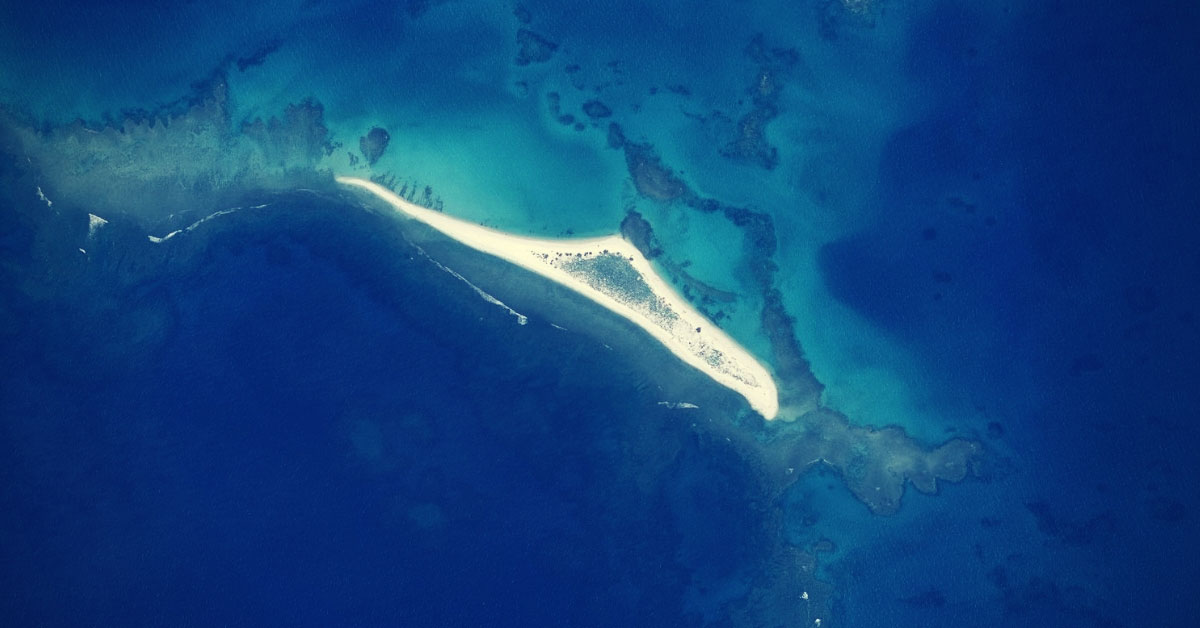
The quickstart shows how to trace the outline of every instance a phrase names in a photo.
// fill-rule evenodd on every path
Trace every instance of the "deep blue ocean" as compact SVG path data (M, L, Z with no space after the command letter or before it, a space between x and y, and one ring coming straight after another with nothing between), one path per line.
M529 1L30 3L0 0L0 626L1194 626L1199 615L1200 408L1200 6L1184 3L880 0L613 3ZM805 460L780 492L772 446L807 431L804 415L768 423L633 328L579 299L421 233L335 189L328 173L376 177L457 215L511 231L551 236L613 234L631 211L648 220L665 252L658 262L686 294L703 291L722 328L770 363L760 271L766 266L827 405L858 425L900 427L926 450L956 436L981 443L981 471L928 495L909 487L897 513L873 513L832 466ZM681 196L647 192L633 146L651 150L698 197L752 210L773 224L768 258L754 258L755 233ZM391 140L379 156L366 142L371 127L386 128ZM799 571L809 578L803 598L778 575ZM479 298L476 283L529 320Z

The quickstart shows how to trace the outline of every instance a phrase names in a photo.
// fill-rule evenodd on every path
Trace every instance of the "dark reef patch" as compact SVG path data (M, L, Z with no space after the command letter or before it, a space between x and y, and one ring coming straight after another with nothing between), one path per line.
M311 99L287 106L281 116L235 124L231 119L228 86L224 72L219 71L194 85L191 94L152 111L128 111L124 117L101 123L78 120L64 126L37 126L7 111L0 111L0 127L4 127L14 154L24 155L41 175L40 184L47 196L56 202L86 208L108 220L117 215L131 216L145 227L168 231L186 226L195 206L231 206L244 189L258 188L278 190L309 186L328 179L328 175L315 169L319 161L336 151L323 120L323 106Z
M875 21L875 0L821 0L817 7L816 24L818 33L822 39L832 42L839 39L843 30L848 27L855 28L873 28Z
M1076 520L1063 517L1057 514L1049 502L1039 500L1025 504L1028 511L1034 516L1039 531L1048 536L1055 538L1068 545L1082 546L1090 545L1098 540L1110 538L1115 533L1115 521L1113 515L1107 511L1085 519Z
M549 61L559 45L526 28L520 28L517 33L517 41L519 49L515 63L519 66L525 66Z
M662 250L656 242L651 225L637 211L629 211L620 226L620 233L628 240L648 259L654 259L662 254Z
M387 130L380 127L374 127L364 136L360 137L359 144L360 150L366 160L368 165L374 165L377 161L385 152L390 142L390 135Z
M761 34L753 38L746 48L746 55L759 66L754 84L748 91L753 107L737 121L737 137L723 147L720 152L724 156L732 160L756 165L767 170L773 170L778 164L778 150L766 139L766 126L779 114L778 103L782 87L780 75L799 63L799 54L793 49L768 48Z
M321 158L332 154L335 148L330 141L328 129L324 125L324 107L313 99L306 99L299 103L286 105L282 120L273 116L266 122L259 118L250 123L244 123L241 129L242 134L258 142L269 165L288 168L290 164L312 166Z
M513 12L514 16L520 24L529 25L532 20L532 13L527 7L519 3L514 5Z
M682 198L694 197L694 193L677 177L671 169L664 166L658 156L649 145L632 143L625 140L624 135L619 126L614 123L609 125L609 145L615 144L624 151L627 167L633 179L634 184L639 194L653 200L667 202Z
M261 45L248 55L239 57L235 61L235 65L240 72L244 72L247 68L258 66L264 63L267 57L280 49L283 43L281 39L273 39Z
M582 130L586 127L572 114L563 114L561 106L561 95L557 92L547 92L545 97L547 102L547 106L550 112L560 125L573 127L577 130Z
M1005 618L1009 621L1020 621L1035 625L1078 626L1095 626L1105 628L1115 628L1124 624L1113 622L1100 611L1098 601L1078 586L1064 586L1055 581L1036 576L1021 580L1001 564L988 571L987 580L1000 592Z
M586 115L594 120L611 117L613 111L602 102L598 100L590 100L583 103L582 108Z
M620 231L647 259L654 259L671 277L676 284L681 286L683 295L707 317L717 323L725 314L718 308L736 301L737 295L714 287L686 272L687 262L682 263L676 262L663 255L663 250L656 239L649 223L637 211L630 211L622 221Z
M371 181L387 188L402 198L419 206L438 211L444 211L444 204L442 198L435 194L433 187L412 179L402 179L392 174L375 174L370 177Z
M772 466L780 470L805 468L821 461L837 470L852 493L875 513L886 514L897 512L907 484L924 493L937 493L939 480L955 482L985 475L984 450L978 442L955 437L928 451L895 426L877 429L852 425L845 415L822 406L819 399L824 388L812 373L774 280L777 268L772 260L777 246L773 219L769 214L732 206L698 195L661 160L651 145L629 141L620 126L612 122L608 128L608 146L624 151L628 170L639 195L656 202L681 204L699 212L719 213L746 233L743 256L749 261L755 288L763 300L762 327L770 343L782 407L795 414L798 433L783 426L774 434L766 455L776 459ZM663 262L662 250L655 242L651 226L639 215L630 213L622 224L622 231L642 252ZM799 476L787 473L781 477L781 491Z

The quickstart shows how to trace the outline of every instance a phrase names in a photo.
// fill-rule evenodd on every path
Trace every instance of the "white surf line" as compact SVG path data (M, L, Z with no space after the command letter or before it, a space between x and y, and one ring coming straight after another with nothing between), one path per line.
M39 186L37 186L36 193L38 198L42 201L46 203L47 207L52 208L53 203L43 192L42 188Z
M528 322L528 317L516 311L492 295L483 290L471 282L462 275L452 269L447 267L431 257L422 248L416 247L420 254L437 266L440 269L458 279L472 288L477 295L487 302L502 308L517 319L518 325L526 325Z
M383 186L360 178L339 176L337 182L365 190L391 205L398 212L423 223L467 246L517 265L575 291L644 329L683 361L746 398L752 408L769 420L775 418L779 409L777 387L768 369L722 330L696 310L667 284L633 245L617 235L597 238L556 240L513 235L485 227L416 205L401 198ZM606 278L589 274L578 265L583 260L598 260L608 256L618 256L634 270L655 298L651 302L623 297L619 290L601 290Z
M261 209L271 206L270 202L265 204L254 205L247 208L241 207L236 207L218 211L206 216L183 229L173 231L162 237L148 236L150 242L159 243L165 241L178 234L192 231L203 223L209 220L223 215L227 215L243 209ZM190 212L192 210L186 210L184 213ZM108 222L101 219L99 219L103 222Z
M216 217L233 213L242 208L234 208L232 209L220 210L201 219L181 230L176 230L169 233L162 237L151 236L147 236L150 241L154 243L161 243L181 233L191 232L202 224Z

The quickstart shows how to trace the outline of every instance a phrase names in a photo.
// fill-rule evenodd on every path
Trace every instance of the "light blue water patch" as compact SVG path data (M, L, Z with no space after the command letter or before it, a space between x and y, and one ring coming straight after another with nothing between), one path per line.
M663 258L653 262L660 275L668 280L677 279L672 285L678 293L690 295L706 314L719 317L718 325L764 363L769 362L772 354L770 343L763 331L761 321L762 301L760 296L744 287L753 283L745 253L744 232L719 213L703 213L679 204L665 204L639 199L630 201L639 213L652 224L656 237L664 251ZM693 279L726 294L706 301L702 290L675 274L674 267L679 267ZM723 300L726 295L733 297L732 301Z
M922 8L909 11L879 15L869 31L846 28L837 40L803 48L819 72L785 86L781 100L790 112L771 124L781 155L781 174L774 184L763 182L779 236L779 280L788 309L795 314L797 331L816 375L826 386L825 402L861 423L901 425L926 443L935 443L957 433L983 433L987 422L1019 416L1031 381L1022 368L1023 360L1009 353L1013 330L999 296L1007 290L1003 277L1020 277L1003 239L1021 230L1013 222L985 228L986 212L995 212L1013 199L1000 172L964 188L961 181L969 175L961 161L951 164L961 172L945 173L920 168L916 155L898 157L897 148L915 142L939 143L921 124L933 114L941 93L920 88L911 68L929 43L914 38L913 26L928 17ZM834 272L859 264L852 283L874 313L844 302L844 285L830 284L830 268L819 267L827 245L855 239L864 233L888 236L834 259ZM989 206L975 215L966 215L959 197ZM920 338L898 333L895 321L921 329ZM894 316L893 323L871 316L877 312Z
M655 229L655 234L669 258L678 264L685 265L689 274L720 290L739 292L740 281L738 276L746 265L744 232L719 213L704 213L679 205L666 205L655 203L644 203L641 205Z
M597 9L580 19L621 25L628 36L617 42L590 41L590 53L575 74L548 80L542 92L559 92L561 111L578 117L582 100L598 98L615 111L629 139L651 143L664 162L701 194L773 214L780 240L780 282L792 311L809 313L799 332L819 377L829 385L828 402L867 423L904 425L929 442L940 442L970 403L959 399L951 410L931 407L929 372L883 335L872 322L849 312L823 294L823 278L811 271L820 245L870 224L880 210L870 203L880 154L889 137L925 104L907 88L904 69L911 15L902 12L897 20L884 17L871 30L847 30L848 35L830 43L820 38L809 6L796 22L812 28L765 35L767 48L796 47L800 61L777 74L782 87L779 116L769 123L765 138L781 152L781 165L774 171L728 160L719 150L734 137L737 119L751 110L750 96L760 67L744 51L755 32L744 28L745 16L718 16L719 10L688 17L699 32L720 32L708 46L683 57L668 47L661 54L671 68L693 67L684 94L669 90L671 71L657 72L658 60L650 59L628 66L599 64L596 59L627 60L626 48L645 47L655 15L621 15L616 8ZM676 258L692 260L699 276L721 286L731 270L716 268L728 258L722 247L690 243L680 212L650 210L659 235ZM532 26L554 39L556 18L534 6ZM742 339L760 336L758 321L722 322ZM572 41L566 41L552 64L573 62Z
M292 36L259 67L232 78L241 119L273 115L290 103L312 96L325 107L325 124L340 147L325 163L338 174L395 176L398 185L429 187L449 213L511 232L545 236L612 234L617 231L622 215L619 194L625 174L621 155L603 148L603 137L579 138L548 128L536 99L515 94L510 79L511 57L494 53L514 45L515 20L509 12L490 5L436 6L416 20L378 10L333 29L318 21L298 25ZM351 168L348 153L361 158L357 140L375 125L388 129L392 139L383 157L372 167ZM363 20L362 29L353 28L355 20Z
M828 406L844 413L856 424L900 425L923 442L936 443L946 438L946 428L955 426L960 416L930 407L923 391L940 383L935 373L923 369L908 352L894 342L874 324L841 304L828 293L814 259L782 264L778 280L787 310L795 319L795 328L815 377L826 386L822 401Z
M495 51L511 47L510 18L490 5L460 5L456 12L442 5L416 19L395 8L365 7L340 14L335 21L323 15L305 14L279 34L279 50L268 55L261 66L249 69L244 77L230 79L246 94L245 113L278 110L283 104L307 97L317 98L328 110L347 116L364 116L394 110L394 103L403 101L433 116L446 107L467 111L482 111L490 103L479 95L494 92L504 85L508 59Z
M376 120L391 131L392 139L387 154L371 169L371 173L394 174L402 180L431 186L449 214L511 232L548 237L563 237L617 233L624 212L619 197L625 169L619 155L558 137L539 125L536 115L520 101L500 100L488 114L465 116L451 110L428 118L419 126L404 126L402 121L409 117L404 109ZM353 137L355 127L363 134L369 127L361 123L342 124L331 122L332 128L343 128L339 135ZM343 171L361 176L361 172L347 169Z

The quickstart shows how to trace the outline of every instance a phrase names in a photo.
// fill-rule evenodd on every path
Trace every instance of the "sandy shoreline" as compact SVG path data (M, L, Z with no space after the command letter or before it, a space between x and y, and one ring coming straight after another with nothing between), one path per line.
M484 253L498 257L573 290L644 329L684 362L698 369L720 384L742 395L752 408L768 419L774 419L779 409L777 387L768 369L717 326L697 311L659 276L636 248L619 236L581 239L547 239L513 235L462 220L406 201L379 184L353 177L337 177L338 182L368 191L404 214L433 228L456 241Z

